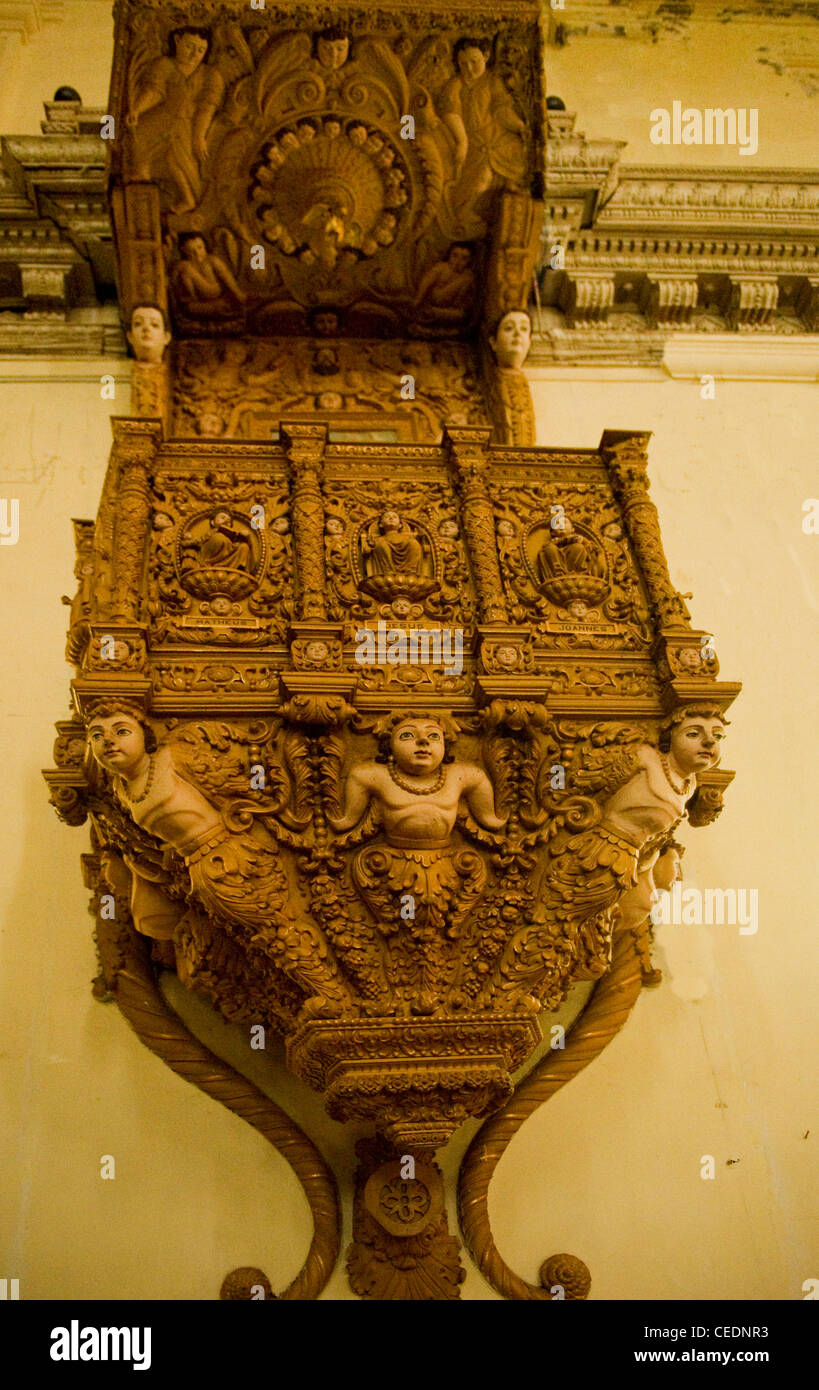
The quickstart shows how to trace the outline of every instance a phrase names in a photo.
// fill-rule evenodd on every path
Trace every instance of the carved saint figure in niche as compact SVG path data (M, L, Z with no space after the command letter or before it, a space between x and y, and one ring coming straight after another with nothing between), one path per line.
M194 517L187 523L180 536L178 548L178 577L187 591L199 597L210 598L218 595L234 600L250 595L258 582L260 562L264 554L259 534L225 508L216 508L210 514Z
M247 297L238 285L228 264L222 257L209 251L205 237L198 233L187 233L179 239L181 259L174 268L172 283L180 308L191 315L212 317L235 314L238 306L245 303Z
M202 194L202 169L207 157L207 138L213 118L224 97L224 81L217 68L204 63L211 43L208 30L187 26L173 31L169 39L171 56L157 59L135 77L136 92L125 120L131 131L132 177L138 181L157 181L170 187L170 211L178 214L194 209Z
M424 598L439 587L433 543L425 527L405 522L397 510L391 508L360 528L358 546L354 554L354 567L358 584L362 591L384 601L392 601L400 596L415 600Z
M576 530L568 518L564 518L561 527L553 529L548 539L543 543L536 557L535 568L539 582L545 583L560 575L583 574L599 577L606 577L606 566L603 556L586 537Z
M236 527L229 512L219 511L210 518L210 530L201 541L183 542L183 549L188 545L196 546L198 563L208 567L218 567L248 571L251 567L251 553L248 535Z
M135 306L131 312L130 323L126 336L139 362L160 363L171 337L165 312L159 305L146 303Z
M440 113L454 140L457 183L452 197L455 210L480 200L485 204L485 197L494 187L506 184L520 185L525 178L526 160L522 135L526 126L514 109L512 98L499 76L486 69L492 45L486 39L464 37L456 43L452 53L458 74L448 81L442 91L439 104Z
M580 971L575 978L596 978L606 972L610 959L614 909L626 893L636 888L654 849L662 847L685 816L697 824L697 776L718 765L726 720L718 707L702 703L677 710L663 725L656 745L635 739L624 748L601 747L593 737L568 779L581 794L562 803L541 791L542 802L564 817L564 823L551 840L533 914L535 925L521 928L508 943L500 969L505 982L498 991L534 987L530 1005L559 984L559 971L545 958L556 950L570 950ZM549 933L544 947L544 927Z
M288 882L275 839L262 827L240 832L230 830L219 810L200 792L189 769L179 764L169 743L160 745L140 710L120 702L98 704L87 722L87 743L97 764L112 776L115 796L136 824L184 858L196 906L230 925L250 930L254 941L311 996L311 1012L338 1013L343 1008L346 995L337 971L317 930L306 920L295 921L288 903ZM163 909L161 889L149 883L129 861L132 877L132 909L136 925L168 940L180 915L179 907L166 897Z
M503 369L520 369L528 354L531 343L531 321L528 313L524 310L510 310L503 314L497 324L494 334L489 337L489 343L499 367Z
M371 802L376 804L381 814L386 840L393 847L415 849L435 849L447 846L462 797L476 820L487 829L499 830L507 823L495 814L493 789L485 772L475 764L454 761L451 747L457 732L448 717L422 711L413 716L401 711L381 720L375 729L380 741L376 760L352 767L346 780L342 816L329 821L339 833L359 824Z
M422 546L411 529L403 523L399 512L390 510L383 513L379 523L380 536L373 542L368 569L371 574L420 574L423 558Z
M414 308L419 311L419 318L445 322L455 322L461 320L470 304L475 284L475 276L473 268L474 248L467 242L455 242L451 247L445 259L432 266L421 279L414 301Z

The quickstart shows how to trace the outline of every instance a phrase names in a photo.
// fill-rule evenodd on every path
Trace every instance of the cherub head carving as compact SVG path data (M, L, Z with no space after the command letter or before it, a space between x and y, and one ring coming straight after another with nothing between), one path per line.
M493 334L489 338L490 346L500 367L520 369L527 355L531 344L531 323L528 312L524 310L508 310L500 319Z
M658 742L659 751L667 755L685 777L706 771L718 765L727 722L719 707L708 703L700 703L679 708L661 727Z
M139 705L126 699L97 702L86 719L86 741L88 750L96 763L107 772L129 779L135 776L141 763L158 748L156 736Z
M453 747L458 735L458 729L451 717L443 712L421 710L417 711L397 711L379 720L374 729L379 743L375 762L386 763L394 762L399 770L410 776L423 776L437 770L441 763L452 763L454 759Z
M320 65L327 70L336 70L345 64L349 55L350 42L349 37L341 26L328 26L317 35L316 42L316 56Z
M159 305L150 303L136 305L131 312L130 323L126 336L138 361L156 363L161 361L171 337L165 312Z
M465 37L458 40L454 46L453 57L460 76L469 84L482 76L486 69L487 63L491 50L491 43L486 39L470 37Z

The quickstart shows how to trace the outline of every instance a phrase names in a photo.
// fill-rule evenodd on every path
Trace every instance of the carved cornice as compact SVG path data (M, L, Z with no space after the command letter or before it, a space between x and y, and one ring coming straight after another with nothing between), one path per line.
M96 113L72 103L46 103L46 110L71 106L76 130L40 136L0 138L0 355L75 356L125 355L125 342L117 322L99 318L116 294L110 216L107 203L106 158ZM93 323L88 321L88 310L96 310Z
M63 0L0 0L0 36L18 34L25 43L39 33L45 24L60 22L65 14Z
M681 169L670 166L621 166L618 141L589 141L574 130L576 116L563 111L549 113L545 227L539 279L539 302L529 366L552 363L649 365L661 361L667 335L673 331L708 333L736 332L783 336L816 333L819 320L819 179L809 170L763 170L753 174L733 169Z

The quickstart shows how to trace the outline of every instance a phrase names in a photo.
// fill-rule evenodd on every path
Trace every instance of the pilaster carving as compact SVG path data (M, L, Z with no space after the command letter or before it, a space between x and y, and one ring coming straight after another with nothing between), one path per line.
M490 433L485 430L450 430L447 434L449 456L457 477L464 523L483 622L506 622L507 618L495 543L493 511L486 484L486 447Z
M168 306L165 261L163 253L159 190L155 184L148 182L133 182L114 188L112 195L112 212L118 247L121 284L121 308L124 320L129 323L132 310L139 304L156 304L167 314Z
M118 506L112 558L111 619L131 623L139 620L143 603L142 580L150 511L150 470L161 433L159 426L138 426L135 422L119 419L114 421L114 459L118 469L117 488Z
M605 431L601 440L601 450L617 496L623 509L624 520L644 577L653 611L660 626L673 628L690 625L690 615L681 596L671 583L661 539L657 511L648 494L647 455L648 434L628 434L616 431Z
M299 577L299 615L302 620L327 619L326 605L324 557L324 510L322 494L322 463L326 439L326 425L294 422L284 430L284 440L292 471L292 511L297 573Z
M170 368L167 362L137 361L133 363L131 381L131 412L133 416L160 420L167 429L170 418Z

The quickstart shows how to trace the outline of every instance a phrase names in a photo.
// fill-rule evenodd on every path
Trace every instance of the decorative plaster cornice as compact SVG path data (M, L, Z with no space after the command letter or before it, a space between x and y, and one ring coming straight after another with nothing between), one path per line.
M812 0L785 0L778 4L773 0L687 0L683 3L669 3L663 0L573 0L553 5L544 0L548 42L558 47L588 39L610 38L648 43L689 38L694 26L751 26L759 64L798 82L809 96L819 93L819 15Z
M32 137L4 137L0 146L0 356L124 356L126 347L118 321L99 317L116 293L106 181L106 154L95 113L77 103L63 103L71 109L72 131L60 120L51 126L60 132ZM83 319L92 310L92 322Z
M536 322L530 364L657 365L668 334L680 330L712 335L731 332L791 337L819 331L819 180L812 171L709 169L680 170L670 166L621 166L621 141L588 141L574 130L576 116L565 112L549 113L545 223Z
M30 38L39 33L45 24L60 22L64 16L64 7L63 0L0 0L0 35L19 34L23 42L27 42Z

